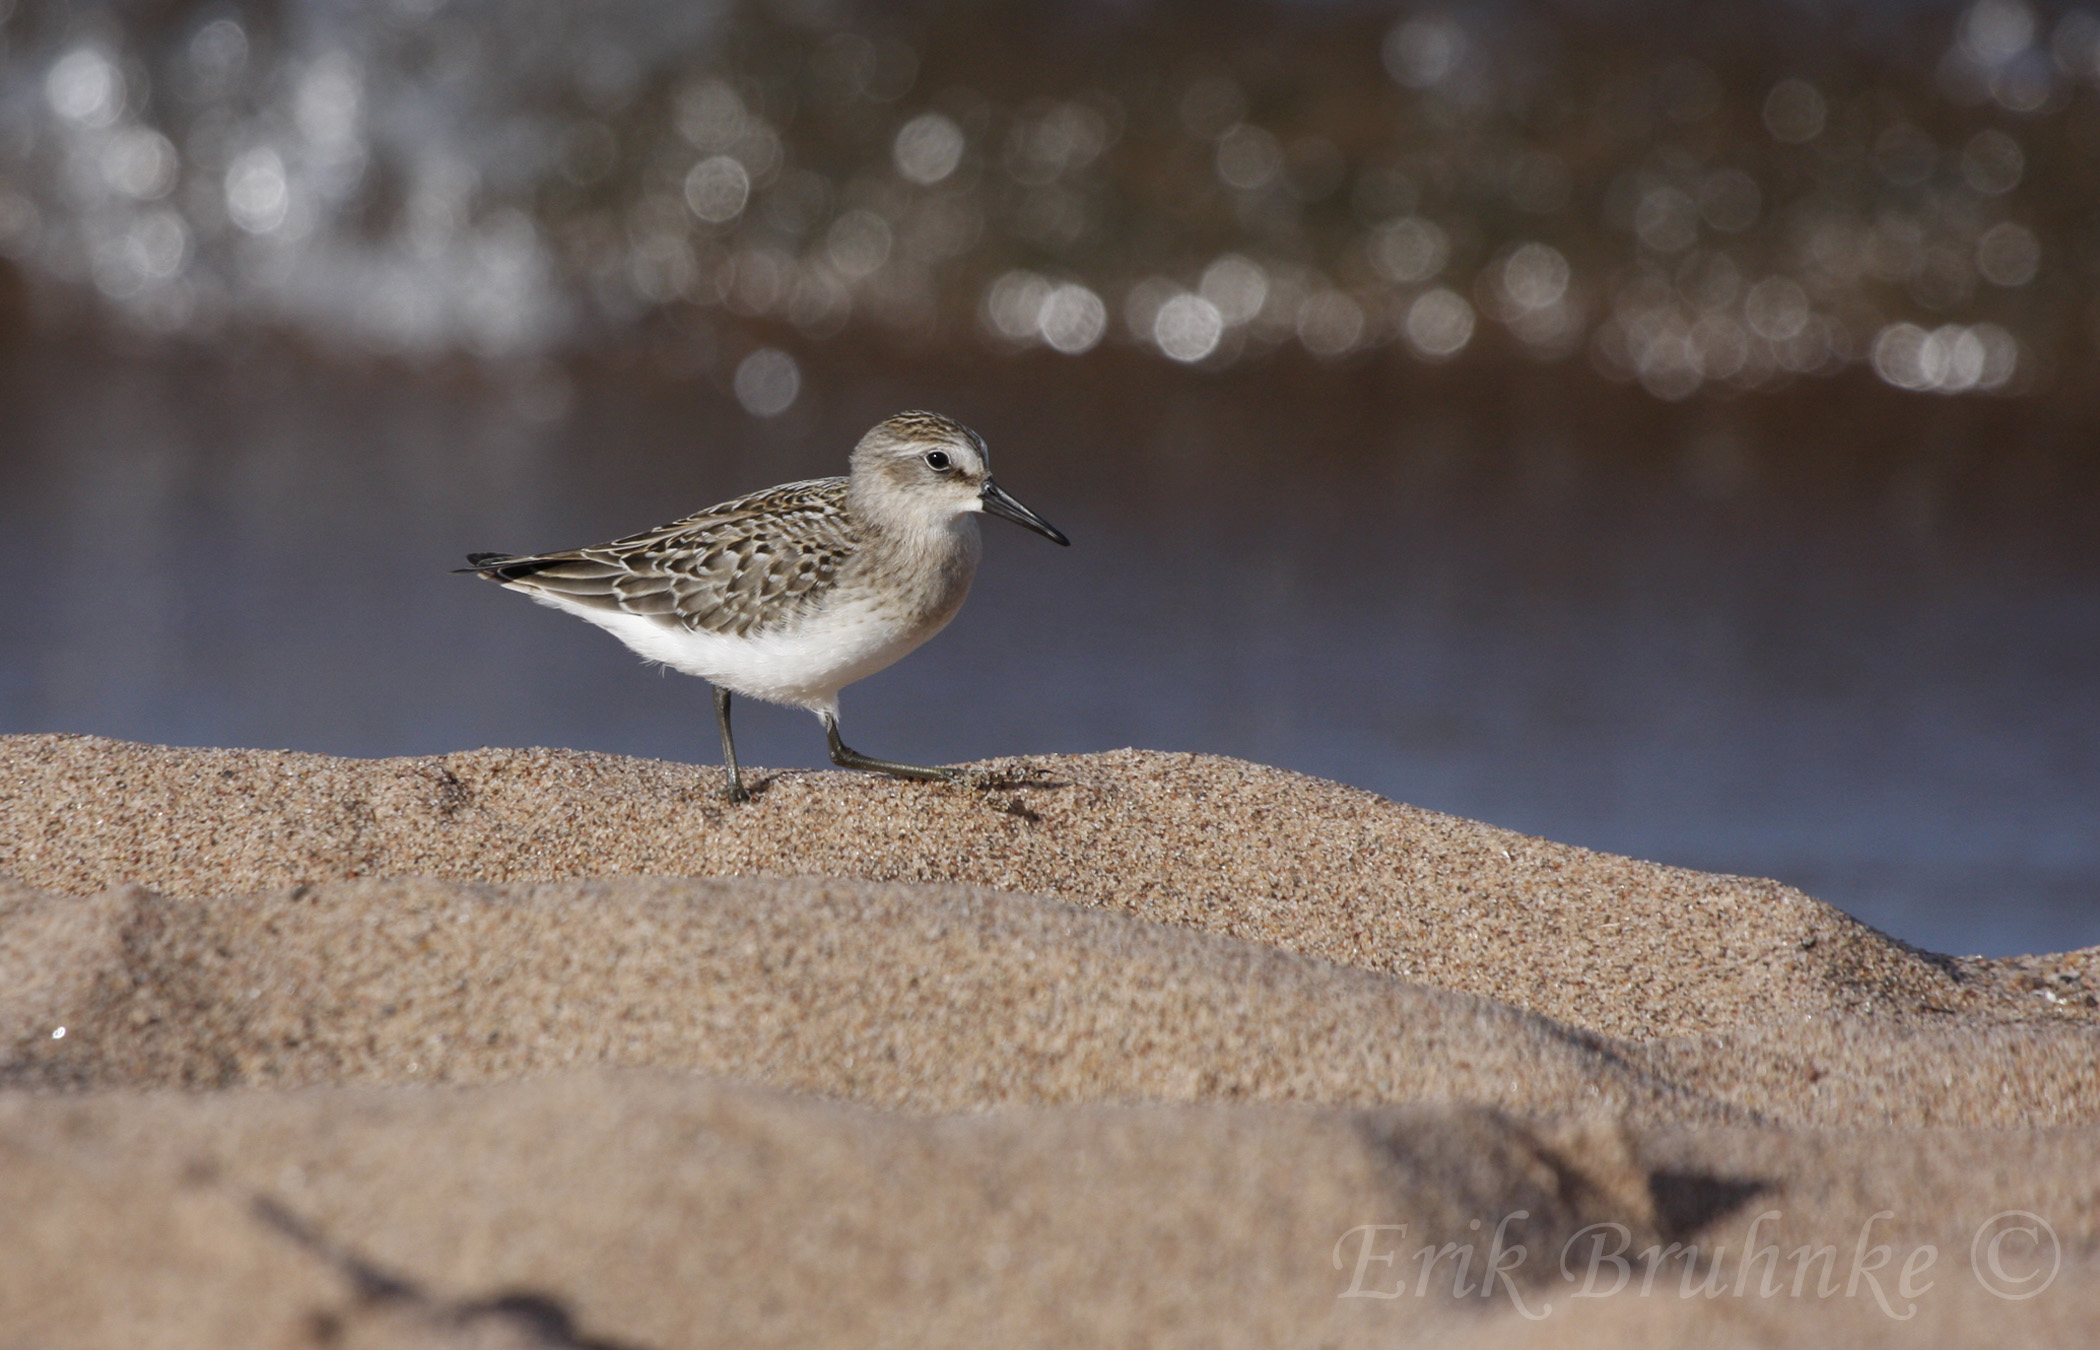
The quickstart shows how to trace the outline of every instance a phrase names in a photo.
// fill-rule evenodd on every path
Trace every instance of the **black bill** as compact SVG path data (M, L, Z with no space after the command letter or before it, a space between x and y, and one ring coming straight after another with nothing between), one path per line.
M988 513L1015 522L1063 546L1069 546L1070 542L1065 535L993 482L987 479L981 491L983 509Z

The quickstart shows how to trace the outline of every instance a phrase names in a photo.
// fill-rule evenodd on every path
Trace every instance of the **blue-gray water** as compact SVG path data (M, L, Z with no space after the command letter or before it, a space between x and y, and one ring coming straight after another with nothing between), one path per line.
M0 732L77 731L141 740L384 755L541 743L713 763L717 750L704 685L644 668L600 631L448 570L469 550L573 546L650 525L760 485L839 469L853 436L887 411L929 405L968 419L990 438L1002 482L1074 537L1070 551L992 521L978 587L957 622L924 650L845 695L850 742L872 753L928 762L1133 745L1242 755L1560 840L1708 869L1777 876L1929 949L1997 954L2100 943L2100 570L2094 566L2094 493L2077 427L2004 403L1946 404L1861 387L1816 401L1664 408L1629 390L1318 368L1302 362L1219 376L1106 357L946 367L834 352L784 417L754 420L717 383L640 364L537 371L532 391L476 371L325 364L258 343L127 355L60 339L13 343L0 370ZM823 738L806 713L739 704L740 743L750 763L821 766Z

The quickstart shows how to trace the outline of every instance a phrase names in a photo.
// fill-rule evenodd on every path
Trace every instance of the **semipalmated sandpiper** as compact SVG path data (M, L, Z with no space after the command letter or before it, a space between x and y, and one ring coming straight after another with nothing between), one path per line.
M834 764L927 781L958 779L961 771L876 760L845 747L838 731L838 693L844 686L891 665L946 626L966 597L981 553L976 515L982 511L1014 521L1064 546L1070 540L994 482L981 436L950 419L926 412L904 412L870 429L850 456L851 475L789 483L737 499L651 530L595 546L535 555L469 554L470 571L604 628L644 658L699 677L713 685L731 800L747 800L730 731L731 693L808 709L822 719Z

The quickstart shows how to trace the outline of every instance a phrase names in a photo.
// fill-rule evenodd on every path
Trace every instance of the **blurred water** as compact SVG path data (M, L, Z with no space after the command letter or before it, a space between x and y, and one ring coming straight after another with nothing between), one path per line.
M272 344L124 356L85 342L17 343L0 370L0 731L78 731L173 743L280 746L363 756L544 743L713 763L718 755L704 685L644 669L603 633L448 569L469 549L531 550L606 539L770 482L835 471L861 429L901 406L942 408L988 434L1001 480L1075 538L1069 551L989 521L986 564L963 616L927 649L845 694L852 743L920 762L1136 745L1241 755L1565 841L1710 869L1778 876L1927 948L1995 954L2100 943L2100 504L2076 409L1930 403L1861 386L1816 404L1665 407L1635 392L1276 365L1254 380L1109 357L947 365L833 348L788 414L754 420L717 381L669 376L649 364L571 367L557 413L486 372L317 363ZM739 705L748 762L821 766L823 739L806 713Z
M674 5L533 0L288 1L121 8L0 4L0 245L50 317L86 311L138 334L200 338L267 325L338 352L519 361L592 348L666 320L694 336L692 362L725 370L747 359L762 330L820 343L850 331L910 352L1131 349L1159 360L1219 368L1279 350L1438 364L1485 350L1549 363L1576 360L1668 401L1868 370L1895 387L1946 394L2030 392L2094 359L2100 272L2093 147L2100 144L2100 12L2006 0L1945 4L1278 4L764 0ZM744 401L764 410L793 391L757 382Z

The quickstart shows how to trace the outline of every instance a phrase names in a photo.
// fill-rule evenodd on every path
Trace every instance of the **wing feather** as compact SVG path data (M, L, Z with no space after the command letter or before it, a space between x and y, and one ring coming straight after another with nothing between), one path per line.
M742 635L789 624L828 590L861 542L845 508L846 478L829 478L789 484L723 504L657 528L597 546L532 556L474 555L480 574L508 586L614 612L637 614L686 630Z

